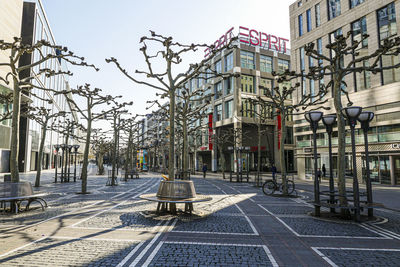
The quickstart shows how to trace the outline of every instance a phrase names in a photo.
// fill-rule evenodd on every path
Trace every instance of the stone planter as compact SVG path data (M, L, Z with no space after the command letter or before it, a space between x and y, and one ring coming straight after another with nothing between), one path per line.
M181 199L196 198L196 194L194 186L192 181L161 181L158 191L156 195L159 199L160 198Z

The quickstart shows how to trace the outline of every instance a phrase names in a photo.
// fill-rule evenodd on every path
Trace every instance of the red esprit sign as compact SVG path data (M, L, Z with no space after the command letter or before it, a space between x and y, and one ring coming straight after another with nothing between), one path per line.
M286 44L289 40L281 37L277 37L277 36L252 29L246 27L240 26L239 29L239 38L240 42L254 46L259 46L265 49L271 49L282 53L286 53L287 48Z
M213 43L213 49L216 50L225 45L229 42L233 35L232 30L233 32L234 27L233 27L230 29L217 40ZM204 57L208 57L210 54L212 50L209 48L204 49L205 55Z
M213 114L209 114L208 117L208 133L209 131L208 140L209 144L208 147L209 145L209 150L212 150L213 148L212 138L213 130Z
M276 36L277 35L268 34L264 32L249 28L241 26L239 28L239 35L238 37L240 42L249 45L254 46L258 46L264 49L267 49L277 51L281 53L286 53L288 39ZM213 49L217 49L220 48L228 43L234 35L233 32L234 27L232 27L224 34L217 40L213 44ZM209 47L204 50L205 54L205 58L209 56L212 50Z

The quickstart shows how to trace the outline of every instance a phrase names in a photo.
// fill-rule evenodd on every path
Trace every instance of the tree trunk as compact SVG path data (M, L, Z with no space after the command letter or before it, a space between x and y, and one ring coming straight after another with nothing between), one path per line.
M91 111L89 108L88 112L87 129L85 147L83 156L82 175L81 173L82 184L81 194L86 194L87 192L87 173L88 163L88 159L90 144L91 131L92 119Z
M118 127L116 123L117 123L117 119L115 115L114 116L114 141L112 155L112 171L111 186L115 186L116 185L115 182L116 161L116 157L117 157L116 153L117 149L117 127Z
M98 173L99 175L103 175L104 173L104 164L103 160L104 156L104 153L98 153L97 160Z
M35 187L39 187L40 185L40 180L42 164L43 154L45 139L46 137L48 120L46 119L44 122L43 126L42 124L42 134L40 143L38 159L37 164L37 170L35 183Z
M19 135L20 113L20 106L21 92L18 86L18 82L15 78L14 81L13 103L12 124L11 143L10 147L11 151L10 158L10 162L11 182L20 182L19 175L18 157L19 155Z
M189 161L188 148L188 141L187 124L186 119L184 119L183 122L183 179L187 180L187 171L189 170L188 165Z
M287 181L286 172L285 153L285 149L286 129L286 120L285 107L281 108L281 131L280 152L281 175L282 179L282 186L283 192L282 192L284 196L288 195Z
M346 206L347 204L346 188L345 181L345 167L346 169L345 160L345 151L346 143L345 138L346 140L345 131L345 121L343 116L341 112L342 107L341 96L341 88L340 84L341 78L337 74L334 78L334 84L333 88L334 92L334 105L336 110L338 131L338 167L337 165L338 173L337 172L338 181L339 201L341 206ZM348 214L347 210L342 209L341 213L344 217Z
M222 145L218 145L219 152L221 161L221 167L222 171L223 179L225 179L225 158L223 152L223 147Z
M173 181L174 179L175 158L174 148L175 146L175 120L175 92L174 88L171 88L169 92L170 103L169 110L169 125L170 129L169 134L170 135L169 142L169 149L168 168L168 172L169 180Z

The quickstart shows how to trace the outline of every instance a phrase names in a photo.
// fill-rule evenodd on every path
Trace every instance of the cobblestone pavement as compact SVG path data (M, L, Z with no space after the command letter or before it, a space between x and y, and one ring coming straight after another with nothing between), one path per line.
M192 178L197 192L212 196L212 201L194 204L194 212L191 216L180 211L175 215L155 213L157 204L139 199L140 194L156 193L160 179L158 174L151 173L143 174L140 179L130 179L126 182L122 181L115 187L105 186L107 180L106 176L95 176L93 171L88 180L88 189L92 194L75 194L80 191L80 181L67 183L53 183L53 174L48 172L43 173L42 184L38 191L48 193L45 198L49 206L44 212L39 208L17 214L0 214L0 266L7 266L397 266L400 261L400 212L378 208L375 212L378 220L358 224L351 221L328 220L323 218L315 218L310 215L314 208L306 202L311 195L301 192L298 198L286 198L265 196L259 188L247 183L231 183L218 177L204 179L197 175ZM27 174L21 179L34 182L34 174Z

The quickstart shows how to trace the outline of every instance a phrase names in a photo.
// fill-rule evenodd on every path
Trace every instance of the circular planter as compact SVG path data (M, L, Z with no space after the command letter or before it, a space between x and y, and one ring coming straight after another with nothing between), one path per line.
M195 198L196 194L194 186L192 181L161 181L158 191L156 195L159 198L183 199L191 198Z

